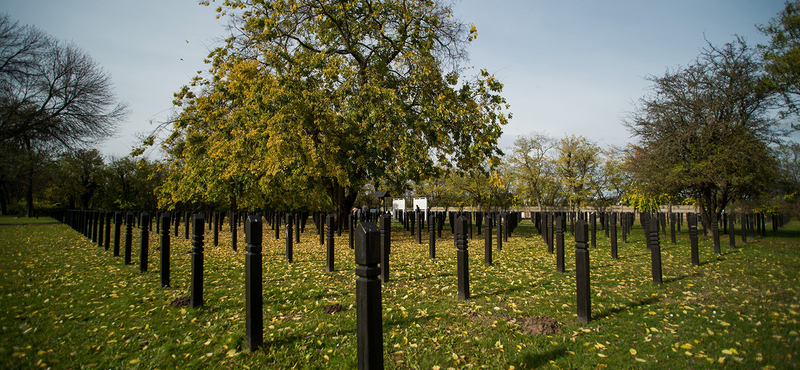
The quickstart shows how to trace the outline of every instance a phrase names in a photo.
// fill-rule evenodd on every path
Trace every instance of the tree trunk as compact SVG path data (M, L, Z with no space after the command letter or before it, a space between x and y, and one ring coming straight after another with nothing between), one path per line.
M25 139L25 146L27 150L28 158L27 162L26 183L25 193L26 205L26 214L28 218L32 218L34 213L33 198L33 184L34 168L35 162L32 147L29 139Z
M337 221L337 225L342 225L341 221L347 219L347 215L354 203L357 197L357 193L351 189L341 186L337 180L333 179L332 181L332 185L328 186L326 190L331 200L333 207L333 213L335 216Z

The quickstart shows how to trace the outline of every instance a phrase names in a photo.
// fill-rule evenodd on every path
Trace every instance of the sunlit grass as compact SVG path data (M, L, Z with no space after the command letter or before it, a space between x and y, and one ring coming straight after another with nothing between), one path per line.
M457 300L456 253L448 226L437 241L437 259L428 259L427 236L419 246L397 223L393 231L391 281L382 285L385 365L389 368L583 368L721 368L784 368L798 365L800 297L797 292L800 263L797 246L800 229L795 222L777 234L743 245L733 251L723 242L723 256L715 257L711 240L700 237L701 267L691 267L686 230L675 247L662 237L663 286L651 284L650 257L638 227L627 244L619 243L619 260L611 260L607 239L598 233L598 248L591 250L592 320L587 326L576 323L575 299L574 242L566 243L567 274L555 273L555 260L529 222L525 221L499 252L495 250L492 267L484 264L482 234L469 242L472 300ZM285 262L283 234L278 242L267 225L264 231L264 348L251 354L245 346L244 263L244 233L239 229L238 253L231 250L228 232L221 234L219 247L212 246L212 233L206 230L205 307L198 309L169 307L172 300L188 295L190 272L189 240L172 236L172 288L160 288L158 236L151 233L149 273L138 272L139 230L134 228L133 265L128 265L64 225L0 226L0 362L10 368L236 368L354 368L356 363L355 312L355 265L346 233L336 239L336 272L325 273L325 251L310 222L295 249L293 265ZM563 334L533 337L519 331L515 319L543 314L561 322ZM351 309L333 314L324 313L322 308L335 302Z

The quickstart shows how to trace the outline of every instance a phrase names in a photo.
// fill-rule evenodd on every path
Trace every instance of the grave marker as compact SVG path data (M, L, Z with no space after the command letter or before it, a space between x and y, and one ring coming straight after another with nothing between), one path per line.
M141 226L140 254L140 272L146 272L148 268L149 246L149 233L150 217L148 212L142 212L140 216L141 218L140 224Z
M656 222L650 222L649 242L651 253L651 266L653 283L660 285L662 282L662 272L661 259L659 235L659 224L658 219L655 219Z
M285 247L286 261L291 264L293 261L293 217L292 213L288 213L285 215L286 227L286 243Z
M390 264L391 242L391 214L383 214L380 218L380 225L379 229L380 233L380 248L381 258L380 263L381 275L381 279L384 283L390 281Z
M190 289L191 295L191 307L196 309L204 305L203 295L204 256L204 238L205 218L202 213L194 214L193 221L193 235L191 255L191 285Z
M488 266L492 264L492 245L491 222L491 218L488 212L485 216L485 230L484 234L485 246L485 262Z
M557 272L561 273L565 273L564 237L565 221L563 216L559 215L555 220L556 226L556 268Z
M583 220L578 220L575 226L575 242L577 298L576 302L577 310L577 321L586 324L591 320L591 302L590 279L590 261L587 241L589 232L588 224Z
M355 261L359 266L354 270L357 276L356 283L357 347L357 359L358 369L383 369L382 307L381 298L381 281L378 277L382 269L377 266L381 259L380 242L380 233L377 226L370 222L362 222L357 226L355 246Z
M170 212L165 212L161 214L160 221L160 237L161 244L160 257L160 281L161 287L165 287L170 286L170 235L169 231L170 219Z
M335 232L334 228L335 224L334 214L327 214L327 232L328 236L327 241L326 270L326 272L334 272L334 232Z
M689 236L691 247L691 264L694 266L699 266L699 250L698 246L697 223L697 216L693 213L688 213L687 216L687 222L689 230Z
M455 231L456 237L457 258L458 294L459 299L463 300L467 300L470 298L469 287L469 273L467 235L466 236L467 220L462 216L456 219ZM498 242L501 242L501 239L498 234Z
M131 264L132 242L132 229L133 225L134 213L129 211L126 216L126 234L124 256L124 264L127 265Z
M249 215L245 221L245 236L246 240L245 269L246 286L245 287L246 309L246 344L251 352L263 345L263 304L262 281L262 257L261 253L262 235L263 226L261 217L256 215Z

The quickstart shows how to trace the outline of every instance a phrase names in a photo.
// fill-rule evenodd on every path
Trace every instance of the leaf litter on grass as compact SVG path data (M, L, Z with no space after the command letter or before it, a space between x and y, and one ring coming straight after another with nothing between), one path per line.
M388 368L478 367L503 368L531 368L545 364L556 367L626 367L658 363L677 367L710 368L732 364L754 368L797 364L798 335L797 255L785 252L798 242L777 236L750 243L716 257L709 241L701 239L701 267L689 266L687 239L680 239L677 246L663 245L664 285L654 287L649 278L649 257L638 229L627 244L620 243L619 260L609 258L607 239L598 236L598 248L591 249L592 306L593 320L587 325L576 324L574 267L562 275L555 272L555 259L529 224L523 224L495 255L492 267L483 264L481 237L469 241L472 300L458 301L454 249L447 229L437 243L437 259L427 257L427 244L417 245L408 232L396 226L393 231L392 280L382 285L385 362ZM264 347L251 355L246 347L244 332L244 251L232 252L227 231L220 234L220 245L215 247L206 239L206 306L199 310L169 304L188 295L191 243L182 237L173 238L172 287L159 288L157 235L151 235L151 272L138 273L138 237L134 232L133 265L129 266L61 224L0 229L2 331L0 358L11 364L69 364L102 367L151 367L226 368L234 366L293 366L309 368L353 367L355 363L355 310L349 309L330 315L324 307L352 308L355 302L355 266L346 233L336 239L336 272L324 272L324 248L308 229L295 248L295 263L286 264L283 254L285 240L275 240L265 229L263 252L264 284ZM523 332L523 318L550 317L564 332L533 336ZM244 245L244 233L239 231L239 246ZM565 255L572 256L568 241Z

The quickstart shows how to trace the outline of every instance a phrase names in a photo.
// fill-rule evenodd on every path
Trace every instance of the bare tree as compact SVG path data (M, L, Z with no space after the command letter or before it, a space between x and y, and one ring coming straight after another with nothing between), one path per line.
M7 148L14 147L21 148L27 158L23 178L27 181L25 193L28 217L33 213L33 178L37 162L41 162L41 154L60 149L70 150L95 144L111 136L119 123L128 113L126 104L117 101L109 74L100 67L89 55L73 44L60 42L31 26L21 26L6 15L0 17L0 145Z

